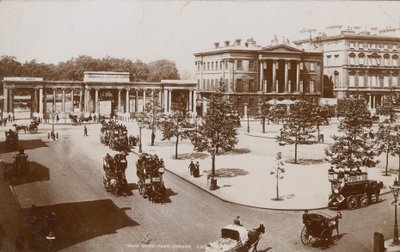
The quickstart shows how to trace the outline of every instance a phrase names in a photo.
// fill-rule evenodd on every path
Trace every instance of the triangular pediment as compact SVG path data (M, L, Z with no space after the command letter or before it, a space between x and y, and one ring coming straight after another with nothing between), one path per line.
M279 44L277 45L267 46L262 48L261 51L262 52L267 52L272 53L270 52L279 53L300 53L303 51L295 47L285 44Z

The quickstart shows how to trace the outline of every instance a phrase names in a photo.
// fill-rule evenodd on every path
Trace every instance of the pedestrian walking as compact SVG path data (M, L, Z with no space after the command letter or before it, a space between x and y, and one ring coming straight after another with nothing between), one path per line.
M195 165L192 160L191 163L190 162L188 169L189 167L190 175L192 176L194 172L195 166Z
M88 133L86 125L84 125L84 136L88 136Z
M58 124L59 120L59 115L57 113L56 117L56 121Z
M7 122L7 118L4 118L3 124L4 122L4 127L6 127Z
M194 177L197 177L195 178L199 177L200 169L199 171L200 167L199 161L197 161L195 166L194 173Z
M11 121L11 119L12 119L10 114L8 114L8 120Z
M96 123L97 121L97 119L96 121L97 117L95 113L93 117L93 122Z

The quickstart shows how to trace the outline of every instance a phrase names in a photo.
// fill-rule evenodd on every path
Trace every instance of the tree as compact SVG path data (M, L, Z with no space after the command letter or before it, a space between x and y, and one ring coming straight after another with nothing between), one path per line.
M320 126L324 123L328 121L328 115L327 110L323 108L319 105L317 104L313 104L312 111L312 115L310 119L311 119L313 124L316 126L317 130L318 139L319 139L320 133Z
M209 106L201 124L198 128L197 132L192 136L191 140L194 146L194 149L201 152L206 151L212 156L212 173L211 175L214 180L215 176L215 157L219 150L228 151L232 150L238 141L237 134L237 122L239 118L237 112L232 104L228 99L224 98L220 92L214 94L210 97Z
M173 137L176 137L175 148L175 159L178 159L178 149L179 139L183 140L189 138L189 132L185 129L194 127L190 120L191 118L190 112L188 112L186 108L186 104L182 98L178 98L178 101L172 107L172 112L166 116L164 120L161 124L161 128L163 133L163 136L162 140L169 140Z
M400 149L400 126L396 125L397 126L393 126L389 124L385 125L386 124L380 124L377 132L375 136L375 142L377 146L378 152L377 150L377 155L384 153L386 154L385 175L386 176L388 176L388 160L389 154L395 156Z
M151 101L146 103L145 108L143 112L143 116L142 118L143 123L147 129L151 130L152 133L151 138L151 145L154 146L155 133L156 129L160 127L163 117L163 110L157 101Z
M312 117L312 109L313 105L311 103L304 100L300 100L294 104L290 111L289 115L286 119L280 131L280 135L278 135L277 139L282 146L288 144L290 145L295 144L295 158L294 163L297 164L297 149L299 144L308 144L315 143L315 136L312 134L315 132L313 123L311 119Z
M325 159L330 162L333 167L338 168L349 168L350 170L357 169L363 166L368 167L373 167L379 162L374 159L376 153L373 148L374 143L370 140L374 138L371 126L372 128L372 120L366 104L363 100L351 98L347 98L342 101L343 105L343 108L348 108L342 110L344 117L340 122L337 131L343 134L339 136L333 136L334 144L324 150L327 157Z
M377 108L377 113L378 115L389 116L389 122L392 123L396 121L397 117L397 115L395 109L394 100L393 102L394 94L391 94L391 95L384 97L382 105Z
M284 165L284 164L282 160L282 154L283 153L279 152L276 154L275 165L274 170L269 174L274 175L275 175L276 179L276 199L274 200L278 200L280 199L279 194L279 179L283 179L283 175L281 175L285 172Z
M163 79L180 79L178 71L175 63L171 61L164 59L160 60L159 60L149 63L149 74L148 81L153 81L158 82L162 80Z

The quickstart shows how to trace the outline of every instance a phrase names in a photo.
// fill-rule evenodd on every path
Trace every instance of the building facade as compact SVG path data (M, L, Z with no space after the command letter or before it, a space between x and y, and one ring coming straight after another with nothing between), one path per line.
M4 77L3 82L4 89L3 92L4 99L2 112L14 114L15 100L15 95L22 92L30 95L29 104L30 104L31 116L40 117L47 116L48 119L52 114L57 113L62 117L72 113L83 113L108 116L119 116L128 119L133 116L138 116L137 112L142 112L147 102L152 101L157 101L167 114L171 109L171 105L178 96L186 98L186 104L189 111L196 113L196 82L183 80L163 80L160 82L132 82L130 81L128 72L84 72L83 81L45 81L39 77ZM100 102L107 100L110 106L105 109L104 106L100 106Z
M214 92L218 90L233 99L242 115L244 115L248 112L253 115L256 115L260 108L261 100L294 100L303 95L317 102L322 93L322 81L323 59L322 52L316 51L307 51L300 49L293 45L288 43L279 43L276 41L271 45L264 47L258 46L253 39L248 39L243 45L239 39L233 42L227 41L220 47L220 43L215 43L213 50L195 53L196 77L199 97L198 99L200 103L206 104L207 98Z
M368 101L369 107L373 109L380 105L384 96L391 92L397 92L399 87L400 69L399 58L400 42L399 29L388 28L381 30L374 28L367 30L363 30L359 27L349 27L343 30L341 26L331 26L324 32L320 32L312 34L306 39L295 41L294 43L305 48L310 47L320 49L324 52L324 90L328 97L332 95L339 99L348 96L355 96L362 97Z

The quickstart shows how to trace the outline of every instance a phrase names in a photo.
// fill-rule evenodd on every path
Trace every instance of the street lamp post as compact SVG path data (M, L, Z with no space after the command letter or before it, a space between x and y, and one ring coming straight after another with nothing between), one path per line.
M397 214L398 196L399 196L400 186L398 181L396 177L393 186L390 186L390 190L392 191L394 197L394 201L392 203L395 207L395 219L393 235L393 240L392 244L395 245L399 245L400 243L398 235L398 229Z
M249 110L250 109L246 108L247 112L246 110L247 114L247 133L250 133L250 129L249 118Z
M0 95L0 99L1 109L0 121L3 122L3 118L4 106L4 96L2 95Z
M215 171L215 156L216 148L212 147L210 150L212 159L212 167L211 171L210 186L210 190L216 190L217 188L217 181Z
M138 121L139 133L139 153L142 153L142 131L143 123L140 121Z

